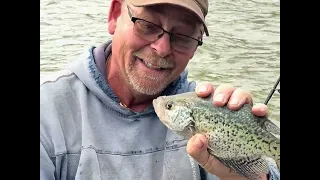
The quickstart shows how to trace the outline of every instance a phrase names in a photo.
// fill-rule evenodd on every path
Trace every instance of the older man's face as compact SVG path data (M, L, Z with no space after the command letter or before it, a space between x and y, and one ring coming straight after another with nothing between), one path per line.
M131 85L133 89L140 93L150 95L154 95L163 91L165 87L178 77L182 73L190 59L192 58L197 48L182 48L181 46L177 48L172 47L171 44L169 35L165 33L162 37L155 41L151 42L137 35L137 31L146 35L150 32L146 32L142 29L135 31L133 29L139 27L133 23L129 15L146 20L160 26L169 32L187 35L197 39L201 36L200 29L201 25L196 20L189 11L187 11L183 8L170 5L161 5L145 8L138 8L128 4L129 10L126 6L122 6L121 11L121 15L117 18L114 30L112 49L112 55L117 59L119 70L123 78L127 80L127 84ZM141 28L149 28L148 31L154 29L147 24L139 24ZM109 33L110 29L114 25L109 25ZM112 10L110 14L116 14L117 12L112 13Z

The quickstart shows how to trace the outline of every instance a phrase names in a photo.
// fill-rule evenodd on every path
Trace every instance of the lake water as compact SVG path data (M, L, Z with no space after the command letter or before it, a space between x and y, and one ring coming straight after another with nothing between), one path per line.
M188 66L189 72L189 78L198 81L209 81L216 85L223 83L231 83L235 86L244 88L250 90L254 96L254 103L263 103L280 75L280 1L274 0L251 0L237 1L209 0L209 13L207 17L207 21L210 37L204 37L204 45L200 47ZM98 45L111 38L107 31L107 19L109 8L110 0L103 1L93 0L40 0L40 77L61 69L69 62L78 56L85 50L92 45ZM280 120L280 93L275 93L269 102L270 118L279 122Z

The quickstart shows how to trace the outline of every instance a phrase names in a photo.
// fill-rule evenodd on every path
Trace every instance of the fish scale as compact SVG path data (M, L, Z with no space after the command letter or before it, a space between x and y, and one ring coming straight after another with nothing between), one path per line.
M253 118L254 119L253 115L249 118L247 114L252 114L247 112L252 110L251 109L250 105L246 104L241 111L234 111L232 112L226 109L226 107L218 108L208 108L204 109L200 107L193 107L193 119L200 119L203 121L195 121L195 130L204 134L207 136L210 146L212 143L212 149L215 150L218 156L224 158L228 158L238 156L239 154L249 156L258 153L267 153L266 151L260 152L264 149L268 149L268 141L265 141L267 143L254 143L258 141L264 142L265 138L270 138L270 134L266 131L258 131L254 126L258 123L253 123L256 122L249 119ZM233 142L231 145L227 143L228 141ZM212 102L203 102L208 103L212 106ZM212 112L208 112L209 110L213 110ZM216 111L222 111L220 112L214 112ZM239 153L238 155L233 153Z
M195 134L199 133L205 135L208 140L208 152L222 162L223 164L250 179L257 179L260 173L269 173L268 164L265 157L270 157L274 159L280 169L280 139L274 135L280 135L280 128L267 118L253 115L251 111L253 105L249 104L243 105L239 110L233 111L225 107L220 107L212 105L212 96L205 98L198 97L195 92L190 92L177 95L159 97L153 101L155 111L161 121L170 129L176 133L183 136L187 139L191 138Z

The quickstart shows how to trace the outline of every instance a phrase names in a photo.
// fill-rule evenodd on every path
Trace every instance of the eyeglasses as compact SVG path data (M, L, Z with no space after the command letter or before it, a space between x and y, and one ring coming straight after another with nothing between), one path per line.
M191 50L195 50L198 46L202 46L203 42L199 40L189 36L181 34L172 33L165 30L161 27L153 23L146 20L135 17L132 16L131 10L129 6L127 6L129 16L134 24L134 29L133 27L134 34L143 39L150 42L153 42L159 39L166 33L170 36L171 46L171 48L176 50L180 52L187 52Z

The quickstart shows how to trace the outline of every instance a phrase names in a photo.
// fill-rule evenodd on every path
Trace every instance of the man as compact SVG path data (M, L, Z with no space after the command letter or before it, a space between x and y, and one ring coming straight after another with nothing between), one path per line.
M202 97L215 93L213 105L221 106L227 104L230 109L236 110L245 103L252 103L251 94L244 90L235 88L229 85L222 85L214 89L208 82L196 86L194 82L188 82L186 69L187 64L194 54L198 46L202 44L202 34L210 35L204 23L204 18L208 10L208 2L204 0L126 0L112 0L108 20L108 32L113 35L112 40L98 47L93 47L78 60L72 63L68 72L51 81L45 81L40 87L40 178L44 180L58 179L56 180L77 179L93 180L100 179L152 179L156 180L165 179L189 180L208 179L246 179L225 166L207 152L207 141L204 136L196 135L188 141L169 130L160 122L155 113L151 103L153 99L160 95L171 95L195 90ZM271 162L269 174L261 174L262 179L279 179L279 173ZM263 104L253 106L252 113L261 116L267 115L268 108Z

